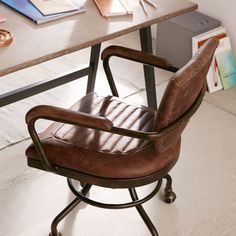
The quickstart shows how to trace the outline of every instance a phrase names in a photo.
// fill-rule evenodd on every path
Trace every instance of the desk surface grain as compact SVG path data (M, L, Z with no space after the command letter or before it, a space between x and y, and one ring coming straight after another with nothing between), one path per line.
M6 47L0 49L0 76L52 59L102 42L142 28L168 19L187 12L197 9L197 5L189 1L169 0L155 0L158 7L157 9L147 6L148 12L147 17L143 11L137 0L131 0L134 11L133 16L127 16L115 17L107 19L103 18L100 14L92 0L88 0L86 4L86 12L61 19L38 25L11 9L1 4L0 7L0 14L7 16L7 21L0 24L0 28L8 30L14 34L13 43Z

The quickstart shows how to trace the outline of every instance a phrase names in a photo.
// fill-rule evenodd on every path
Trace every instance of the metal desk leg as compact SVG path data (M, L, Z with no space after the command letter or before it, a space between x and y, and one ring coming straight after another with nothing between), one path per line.
M88 66L92 68L92 72L88 75L87 90L86 92L88 93L94 90L96 75L98 66L99 58L100 54L101 44L98 44L91 47L90 61L90 65Z
M145 82L147 96L148 106L156 110L157 110L156 93L155 85L155 81L154 68L150 66L145 65L143 66L144 70ZM148 27L140 29L139 33L140 35L141 47L142 51L153 53L152 45L151 28L149 25Z

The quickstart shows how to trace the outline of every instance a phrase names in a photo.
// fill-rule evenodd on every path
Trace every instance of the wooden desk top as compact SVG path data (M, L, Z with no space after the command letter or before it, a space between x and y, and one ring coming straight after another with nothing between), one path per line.
M69 53L94 45L142 28L168 19L175 16L197 9L197 5L189 1L167 0L153 0L159 5L157 9L147 6L148 12L148 16L145 15L137 0L132 0L134 12L133 16L124 16L106 19L101 16L94 3L93 0L87 0L86 12L61 19L38 25L16 12L1 4L0 7L0 14L7 16L7 21L0 24L0 28L8 30L14 34L13 43L6 47L0 49L0 76L46 61L60 56Z

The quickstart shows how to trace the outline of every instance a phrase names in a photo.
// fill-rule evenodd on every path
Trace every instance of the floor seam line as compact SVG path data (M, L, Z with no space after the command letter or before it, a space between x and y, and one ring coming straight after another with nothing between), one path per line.
M231 115L235 117L236 119L236 114L232 112L227 110L219 105L215 104L212 102L205 99L204 100L205 102L212 105L213 106Z

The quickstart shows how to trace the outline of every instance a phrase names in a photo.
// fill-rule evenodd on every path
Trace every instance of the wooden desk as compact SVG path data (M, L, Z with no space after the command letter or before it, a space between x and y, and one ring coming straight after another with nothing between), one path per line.
M0 27L8 30L12 32L14 36L14 40L12 44L7 47L0 49L0 76L2 76L45 61L70 53L87 47L91 47L91 54L89 66L84 69L62 77L36 83L8 93L0 95L0 107L14 102L71 81L80 77L89 75L87 91L93 90L94 86L101 43L136 30L140 31L141 44L142 50L152 52L150 25L166 20L170 18L196 9L197 5L188 1L170 0L153 0L159 5L157 9L147 6L148 10L148 16L145 15L137 0L131 0L133 6L134 12L133 16L124 16L106 20L100 14L92 0L88 0L86 7L87 11L84 13L43 24L37 25L31 21L3 5L0 5L0 12L7 17L7 21L1 24ZM152 68L145 66L144 70L149 106L156 108L154 72Z

